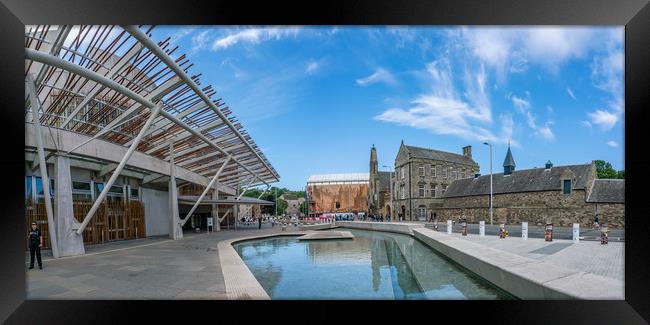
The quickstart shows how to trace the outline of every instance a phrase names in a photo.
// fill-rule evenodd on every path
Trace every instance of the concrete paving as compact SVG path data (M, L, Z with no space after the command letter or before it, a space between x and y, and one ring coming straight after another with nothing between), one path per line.
M35 269L27 270L30 252L26 252L25 268L27 273L26 286L28 299L228 299L222 266L220 262L218 243L225 240L268 234L285 233L298 228L290 225L284 233L279 226L263 225L262 229L255 228L196 234L186 233L183 239L174 241L166 238L155 238L116 242L107 244L87 246L86 255L56 259L51 258L47 251L43 257L43 270Z

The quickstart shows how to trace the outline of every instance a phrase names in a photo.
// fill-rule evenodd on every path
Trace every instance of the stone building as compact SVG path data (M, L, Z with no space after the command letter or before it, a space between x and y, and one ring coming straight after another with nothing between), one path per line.
M391 172L381 171L378 170L378 162L376 149L373 144L371 150L370 161L369 184L367 201L368 211L370 214L387 216L391 214L390 188L391 180Z
M452 182L461 179L471 179L480 169L478 164L472 159L471 146L462 147L463 154L458 154L406 145L402 141L395 162L395 176L393 188L393 216L401 215L404 220L427 220L431 213L443 206L443 196Z
M300 207L303 202L305 202L305 198L299 197L298 198L295 194L289 193L284 193L280 198L287 202L287 207L285 213L285 215L290 216L301 216L304 214L300 211Z
M600 215L600 222L615 227L624 227L624 180L611 180L597 179L595 161L589 164L560 166L555 167L549 160L543 168L515 171L515 164L509 147L503 166L505 172L492 175L493 191L493 223L506 222L510 224L520 224L523 220L532 225L544 225L548 220L559 226L570 226L574 223L580 223L582 227L592 227L597 208ZM451 183L443 196L442 206L434 208L440 221L450 219L455 220L464 215L470 223L478 223L481 219L489 223L490 175L477 176L458 180Z

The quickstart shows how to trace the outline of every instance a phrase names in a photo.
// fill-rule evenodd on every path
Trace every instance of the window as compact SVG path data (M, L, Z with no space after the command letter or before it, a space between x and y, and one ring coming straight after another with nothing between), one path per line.
M464 179L465 177L465 172L463 169L460 173L460 179Z
M563 180L563 194L571 194L571 180L569 179L565 179L567 180Z
M447 185L443 185L442 188L442 193L440 194L444 195L447 189Z
M419 169L419 176L425 176L425 168L424 166L420 166Z
M436 176L436 165L431 165L431 175L434 179Z
M423 184L419 184L419 197L425 197L425 185Z
M139 189L135 188L129 188L130 192L129 195L130 199L135 200L139 200Z
M431 196L432 198L436 198L438 196L436 195L437 189L437 185L433 185L432 183L431 188Z
M442 178L447 178L447 170L446 166L443 166L442 169Z
M91 187L91 186L90 182L73 181L72 184L72 190L73 198L75 201L86 200L92 200Z
M41 177L37 176L36 178L35 176L36 182L36 195L39 197L44 197L44 191ZM50 178L50 196L54 196L55 195L54 186L54 180Z
M32 177L30 176L26 176L25 183L25 200L27 201L32 199L33 198L32 183Z
M405 199L405 189L404 185L401 185L400 188L400 195L401 199Z
M422 205L418 207L417 214L417 218L420 220L426 220L426 207Z
M402 167L401 170L401 179L404 179L405 177L405 167Z

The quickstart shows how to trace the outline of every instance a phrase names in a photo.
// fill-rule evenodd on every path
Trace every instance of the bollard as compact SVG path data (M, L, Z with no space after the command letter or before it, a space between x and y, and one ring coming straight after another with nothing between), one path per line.
M485 236L485 221L479 221L479 235L481 236Z
M467 223L465 218L463 218L461 225L461 232L462 236L467 236Z
M505 224L504 223L500 223L499 226L500 227L499 232L499 237L501 238L505 238L506 236Z
M603 224L601 228L601 245L605 245L608 244L608 229L607 224Z
M578 243L579 241L579 225L578 223L574 223L573 226L573 241L574 243Z
M522 222L522 238L523 240L527 240L528 236L528 223L526 222Z
M447 234L452 234L452 220L447 220Z
M551 223L547 223L545 227L545 231L544 235L545 241L552 241L553 235L553 224Z

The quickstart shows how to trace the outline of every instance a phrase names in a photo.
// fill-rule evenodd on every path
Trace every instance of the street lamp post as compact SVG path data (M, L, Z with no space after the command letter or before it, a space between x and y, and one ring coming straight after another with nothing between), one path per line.
M485 142L482 144L488 145L490 149L490 196L489 205L490 223L492 226L493 222L493 181L492 176L493 172L492 167L492 146L489 142Z

